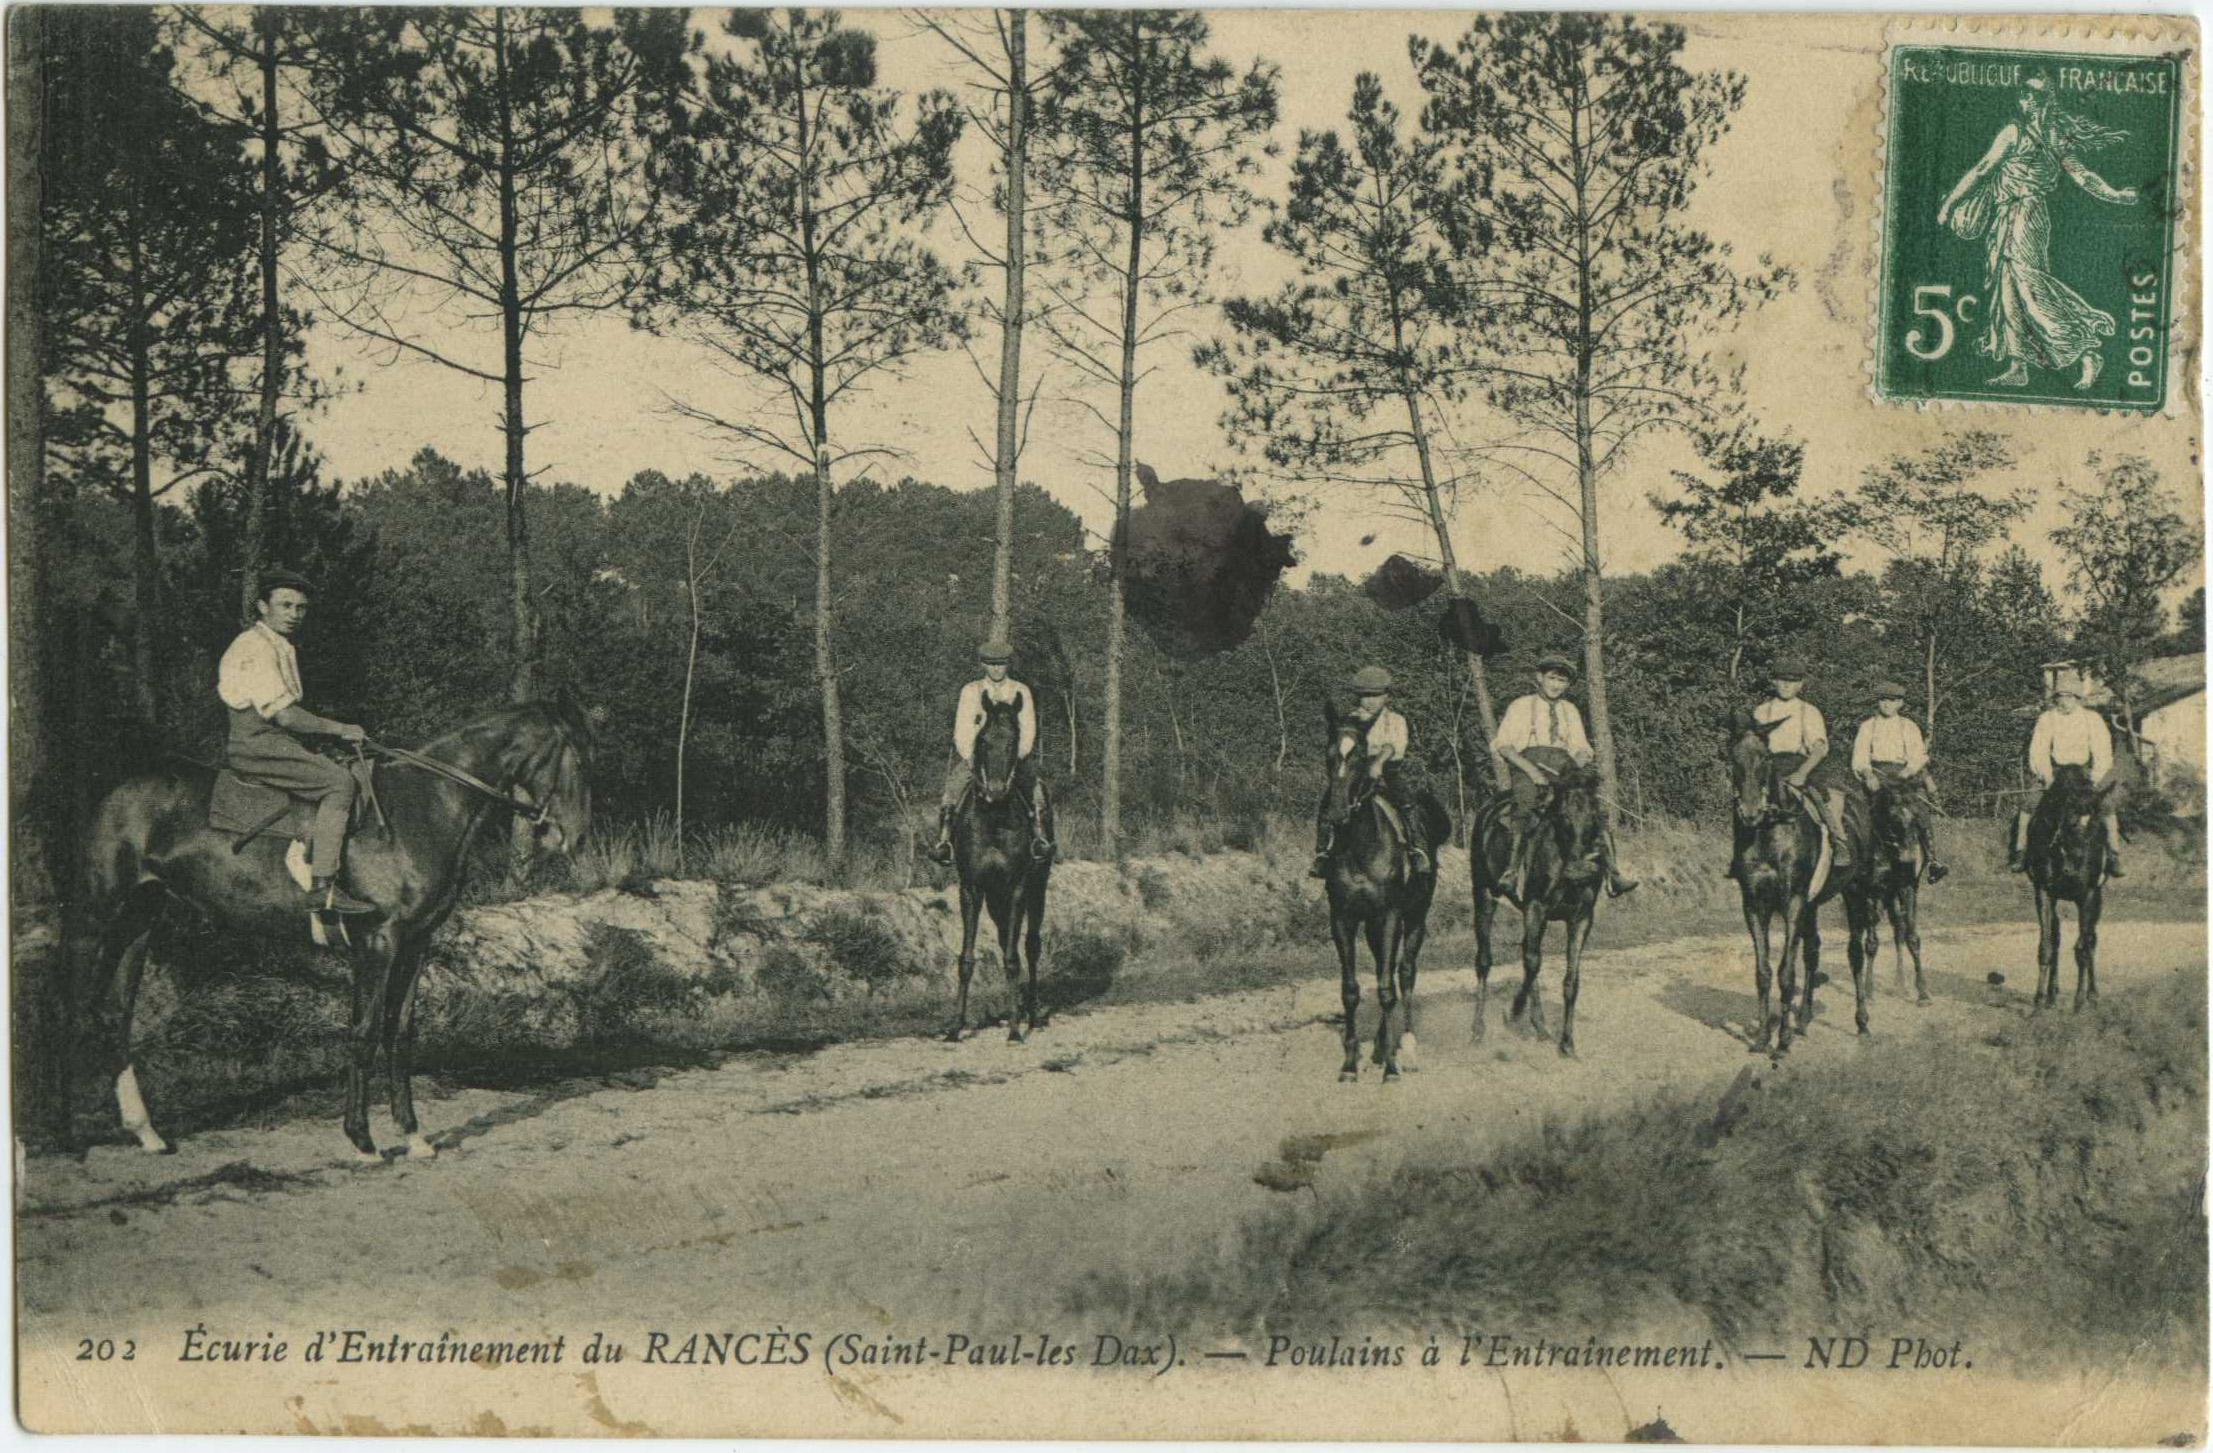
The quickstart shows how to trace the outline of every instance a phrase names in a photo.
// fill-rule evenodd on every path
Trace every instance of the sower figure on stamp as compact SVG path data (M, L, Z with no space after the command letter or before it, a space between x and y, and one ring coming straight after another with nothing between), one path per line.
M1876 684L1877 715L1864 719L1855 734L1851 765L1854 773L1872 795L1887 787L1899 796L1911 813L1927 867L1927 880L1933 884L1945 877L1949 869L1935 857L1929 817L1933 808L1933 784L1928 773L1928 751L1918 725L1902 714L1905 690L1898 682L1887 680Z
M1818 774L1820 790L1810 795L1830 840L1832 870L1852 866L1850 841L1844 823L1847 794L1863 789L1840 757L1832 756L1823 712L1800 696L1805 677L1804 667L1792 658L1777 659L1770 672L1772 694L1753 709L1753 721L1766 728L1767 749L1777 760L1789 787L1803 794ZM1747 825L1740 820L1736 825L1737 843L1726 877L1736 878Z
M299 739L305 736L325 736L356 744L366 739L361 726L324 718L305 709L296 651L291 639L307 616L312 586L305 576L279 569L264 576L256 604L257 619L234 639L219 663L217 692L229 712L227 763L243 780L271 787L316 805L309 851L312 885L307 893L311 910L351 914L374 912L374 907L345 893L337 887L348 824L357 795L357 781L345 766L311 750Z
M948 767L941 796L938 840L927 855L943 867L953 862L953 818L972 782L974 745L985 719L984 702L1020 703L1018 756L1013 789L1030 813L1034 838L1033 855L1043 859L1054 853L1049 808L1034 754L1037 740L1037 714L1034 698L1027 685L1010 677L1011 647L1004 639L994 638L981 645L977 654L984 674L963 686L957 705L953 733L955 753Z
M2079 158L2124 139L2128 134L2062 111L2053 102L2045 75L2031 77L2017 100L2021 119L2002 128L1983 157L1958 181L1939 208L1936 221L1965 240L1985 239L1987 325L1976 349L2006 366L1988 385L2015 388L2030 385L2029 364L2060 370L2081 366L2074 388L2088 390L2104 368L2099 339L2115 334L2114 316L2087 301L2052 273L2052 219L2048 200L2063 174L2090 197L2117 206L2133 205L2139 196L2133 187L2113 188Z
M1514 804L1515 862L1518 882L1526 872L1526 852L1542 789L1557 772L1569 766L1586 766L1595 758L1577 705L1563 698L1573 679L1573 666L1563 657L1552 653L1536 662L1537 691L1515 699L1501 719L1491 751L1510 768L1509 785ZM1620 873L1609 813L1602 828L1603 855L1610 896L1620 897L1636 888L1638 882ZM1517 897L1526 895L1525 883L1517 889Z
M2025 858L2028 824L2061 765L2081 765L2087 769L2092 786L2102 791L2112 783L2114 767L2110 731L2102 715L2084 708L2084 684L2078 672L2061 670L2053 687L2054 705L2039 714L2029 746L2028 765L2038 784L2025 798L2016 816L2007 865L2013 872L2026 872ZM2118 846L2122 839L2112 796L2107 794L2104 813L2107 849L2106 877L2123 877Z
M1349 717L1361 731L1370 759L1379 765L1382 796L1396 809L1407 834L1411 872L1418 875L1434 871L1430 850L1450 837L1451 814L1434 789L1419 761L1410 756L1410 728L1404 716L1387 706L1393 679L1385 669L1371 665L1357 670L1350 683L1355 702ZM1317 818L1315 855L1309 875L1325 879L1331 842L1330 793L1325 789Z

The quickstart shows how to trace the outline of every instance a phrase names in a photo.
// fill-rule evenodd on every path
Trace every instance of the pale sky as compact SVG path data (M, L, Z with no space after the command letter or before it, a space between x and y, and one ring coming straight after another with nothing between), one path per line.
M1997 486L2036 485L2040 504L2013 536L2046 562L2049 582L2062 583L2046 534L2059 520L2058 483L2084 484L2089 450L2150 456L2203 530L2196 393L2155 419L2015 408L1916 410L1874 402L1866 393L1884 19L1878 15L1681 16L1693 34L1683 60L1694 71L1726 66L1747 76L1747 102L1711 156L1712 174L1693 199L1690 219L1749 258L1766 251L1798 272L1798 288L1715 341L1747 365L1746 394L1764 432L1794 431L1806 444L1809 493L1849 489L1867 465L1967 427L1992 427L2012 438L2022 463ZM638 469L733 475L727 446L666 413L665 394L731 408L736 395L688 344L640 335L618 318L594 318L557 333L538 348L527 396L532 471L612 494ZM1423 101L1406 54L1409 32L1448 43L1465 29L1466 15L1443 12L1215 10L1214 50L1242 65L1262 56L1282 67L1281 150L1256 187L1263 197L1280 196L1300 127L1340 126L1356 72L1372 68L1411 123ZM310 359L363 385L306 425L337 478L351 478L401 465L424 443L468 466L500 470L499 391L426 362L386 363L324 332L311 339ZM993 403L977 371L958 353L929 358L849 405L838 434L904 449L905 457L872 465L885 478L908 474L959 489L988 486L990 471L969 435L991 436ZM1242 462L1218 427L1224 391L1189 362L1189 346L1218 323L1199 314L1192 337L1162 346L1138 395L1136 455L1168 477L1205 474ZM1110 515L1112 438L1087 410L1067 405L1040 410L1022 472L1100 529ZM1648 435L1604 486L1603 544L1609 570L1649 568L1675 549L1644 497L1692 459L1680 439ZM1528 495L1501 483L1497 493L1463 499L1454 527L1463 565L1549 572L1563 564L1562 541ZM1394 549L1433 554L1422 533L1380 515L1359 496L1329 495L1298 543L1307 567L1361 575ZM945 46L892 12L851 10L847 20L879 34L885 83L910 91L962 81ZM1266 292L1288 274L1259 237L1258 222L1220 245L1214 290ZM496 368L495 329L431 319L440 347ZM942 225L935 236L953 261L963 257L958 230ZM1034 333L1025 347L1025 366L1054 365ZM979 338L986 366L996 371L996 332ZM1073 382L1063 365L1052 376L1063 390ZM2186 368L2173 389L2195 388Z

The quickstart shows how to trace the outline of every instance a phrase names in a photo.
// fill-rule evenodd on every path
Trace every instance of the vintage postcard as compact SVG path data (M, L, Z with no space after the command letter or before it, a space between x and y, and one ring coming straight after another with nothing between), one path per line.
M2190 17L1207 9L772 10L18 5L6 14L8 782L16 1417L35 1432L2204 1446L2207 1433L2207 900L2200 29Z

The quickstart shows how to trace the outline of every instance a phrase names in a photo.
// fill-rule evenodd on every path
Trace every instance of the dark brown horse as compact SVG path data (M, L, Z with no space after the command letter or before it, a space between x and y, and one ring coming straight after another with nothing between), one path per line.
M1873 848L1871 828L1864 813L1847 811L1844 829L1852 835L1851 867L1831 869L1817 886L1822 831L1813 803L1787 784L1787 770L1767 748L1767 735L1775 724L1755 724L1749 712L1738 712L1732 724L1729 754L1737 817L1737 868L1744 918L1753 945L1760 1028L1750 1048L1782 1057L1810 1024L1820 948L1819 905L1839 896L1845 904L1855 995L1855 1023L1861 1036L1869 1032L1868 1006L1874 972L1866 957L1874 920L1874 900L1866 881ZM1786 925L1780 959L1771 957L1771 930L1777 917ZM1805 974L1802 997L1796 972L1801 949ZM1771 992L1780 973L1780 1007L1771 1004Z
M2074 952L2078 973L2073 1009L2097 1000L2095 953L2108 858L2105 822L2107 789L2095 788L2081 765L2061 765L2029 824L2025 858L2039 925L2037 988L2032 1002L2036 1010L2057 1006L2061 925L2059 904L2069 901L2076 906L2078 927Z
M1481 1042L1486 1030L1488 979L1492 963L1491 930L1499 898L1513 903L1521 910L1523 979L1509 1017L1518 1022L1526 1011L1532 1032L1546 1035L1539 983L1548 924L1563 924L1566 961L1559 1054L1574 1058L1574 1021L1583 949L1593 925L1603 874L1600 857L1604 842L1597 775L1554 747L1536 747L1525 754L1554 774L1543 790L1531 830L1525 891L1520 881L1511 822L1512 798L1496 795L1480 809L1471 835L1470 865L1474 902L1478 985L1473 1036Z
M1032 1031L1043 1025L1038 1009L1037 972L1051 859L1034 854L1032 815L1013 788L1019 753L1021 701L1000 702L985 698L985 717L972 750L972 780L953 825L962 925L957 1015L948 1038L956 1042L966 1033L968 999L980 913L987 908L998 935L1000 957L1009 986L1008 1041L1023 1041L1025 1020ZM1029 967L1026 986L1022 977L1024 953Z
M377 1157L367 1124L367 1086L379 1042L386 1056L392 1114L414 1158L436 1153L418 1125L411 1094L415 989L424 949L455 904L472 843L488 818L526 809L550 847L571 852L590 824L589 727L583 713L567 701L506 707L421 746L417 752L479 780L473 787L421 768L379 768L376 792L387 827L366 826L349 842L341 883L376 911L350 919L353 970L345 1133L362 1158ZM266 834L234 852L235 836L207 825L213 768L176 762L130 778L104 797L88 834L82 896L73 907L71 962L86 980L62 984L65 1014L85 992L94 996L98 1062L115 1091L123 1123L149 1152L169 1149L151 1123L131 1062L130 1027L149 944L165 906L180 900L236 932L290 937L306 929L301 890L286 873L284 837ZM64 1144L75 1144L69 1111L75 1059L66 1038L57 1065Z
M1866 891L1886 914L1890 925L1897 983L1901 993L1906 987L1905 959L1910 952L1913 964L1913 985L1918 1006L1931 1004L1917 924L1919 887L1929 870L1908 788L1886 783L1873 797L1876 851L1867 876ZM1864 930L1863 958L1871 965L1879 950L1873 912L1869 912ZM1868 985L1870 996L1875 989L1872 975Z
M1380 771L1365 748L1365 725L1340 718L1333 700L1324 699L1329 744L1326 763L1331 832L1325 880L1333 938L1341 963L1344 1059L1339 1078L1348 1083L1358 1080L1358 943L1364 935L1377 970L1379 1018L1374 1054L1388 1084L1400 1079L1402 1047L1410 1068L1416 1047L1413 1029L1414 984L1436 882L1435 871L1413 874L1404 827L1383 797Z

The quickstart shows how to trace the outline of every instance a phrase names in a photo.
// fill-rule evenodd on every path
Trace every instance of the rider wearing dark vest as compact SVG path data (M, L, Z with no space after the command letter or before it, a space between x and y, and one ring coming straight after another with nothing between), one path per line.
M264 576L255 608L257 619L236 637L220 660L217 691L229 713L227 765L241 778L316 804L309 854L313 884L308 895L310 908L341 913L373 912L375 906L351 897L337 887L347 825L357 792L354 778L345 767L308 749L299 738L319 734L358 744L366 738L362 727L318 716L305 708L296 652L291 639L306 618L312 586L302 574L278 569Z
M1382 796L1397 810L1408 836L1409 865L1415 874L1431 872L1430 839L1449 835L1450 816L1419 762L1410 755L1410 728L1404 716L1387 706L1393 679L1385 669L1370 665L1357 671L1349 684L1356 701L1350 719L1359 730L1368 756L1380 763ZM1332 795L1326 786L1317 816L1316 851L1309 876L1326 878L1332 831L1331 825Z

